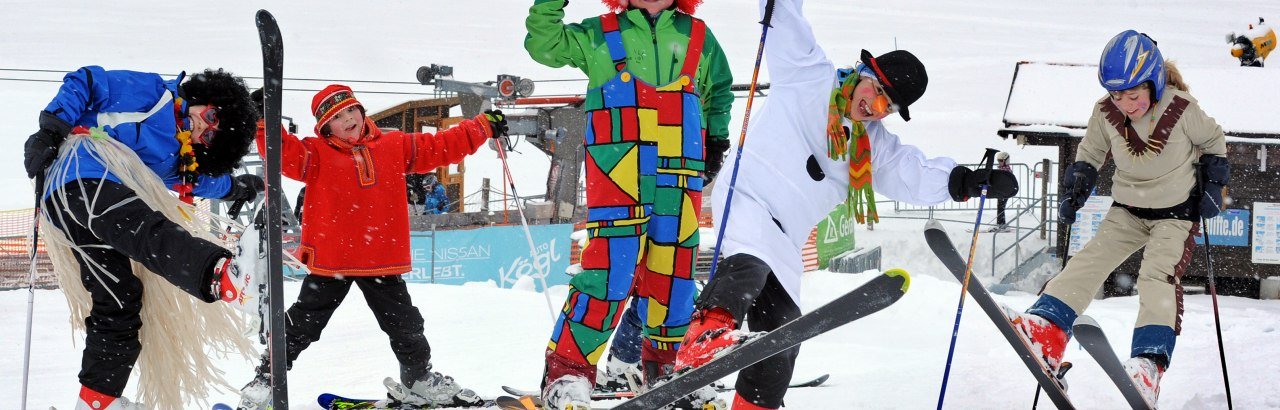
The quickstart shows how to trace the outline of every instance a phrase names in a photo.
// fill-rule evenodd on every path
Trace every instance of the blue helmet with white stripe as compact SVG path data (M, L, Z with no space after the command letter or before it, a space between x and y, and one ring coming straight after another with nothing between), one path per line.
M1154 101L1160 101L1166 84L1164 61L1155 41L1145 34L1129 29L1114 36L1104 49L1100 59L1098 75L1101 84L1107 91L1121 91L1136 87L1145 82L1151 81Z

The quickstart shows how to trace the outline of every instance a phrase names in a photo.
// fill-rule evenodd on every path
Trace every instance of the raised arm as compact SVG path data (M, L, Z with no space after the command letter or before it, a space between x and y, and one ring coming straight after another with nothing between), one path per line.
M530 8L525 24L528 32L525 39L525 47L531 58L541 64L552 67L570 66L585 69L587 62L583 44L589 44L589 29L579 24L567 24L563 23L564 13L563 8L568 4L568 0L536 0Z
M491 126L484 115L479 115L472 119L463 121L451 128L434 134L428 133L420 133L408 134L409 142L405 144L406 172L411 173L425 173L444 165L460 163L465 156L476 152L493 134Z
M771 87L788 86L812 86L809 82L818 81L832 82L833 65L819 45L811 27L802 12L803 0L775 0L775 5L766 42L765 59L769 72ZM769 0L760 0L760 10L762 18Z
M956 164L953 159L945 157L928 158L918 147L902 144L897 136L888 131L878 122L870 122L866 128L872 143L872 180L875 191L892 199L918 205L934 205L951 199L948 188L950 174Z

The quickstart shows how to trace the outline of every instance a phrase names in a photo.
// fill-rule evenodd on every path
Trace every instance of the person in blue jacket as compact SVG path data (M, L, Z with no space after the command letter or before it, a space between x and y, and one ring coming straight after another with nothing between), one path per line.
M231 201L253 199L264 185L257 175L230 176L250 147L258 116L243 81L220 69L200 72L183 82L185 74L167 80L156 74L87 66L66 75L57 94L40 114L39 129L25 142L25 166L28 176L42 182L43 206L55 226L76 246L82 282L93 300L89 316L85 318L86 338L79 378L82 386L78 408L125 409L138 406L120 398L142 348L140 337L143 284L133 273L130 261L136 261L185 292L205 302L236 301L244 282L228 249L196 237L143 202L134 191L110 171L90 144L79 144L50 170L70 133L83 134L94 127L133 150L144 165L189 204L193 196Z
M425 174L424 188L425 186L424 214L441 214L446 212L450 203L443 185L439 183L435 173Z

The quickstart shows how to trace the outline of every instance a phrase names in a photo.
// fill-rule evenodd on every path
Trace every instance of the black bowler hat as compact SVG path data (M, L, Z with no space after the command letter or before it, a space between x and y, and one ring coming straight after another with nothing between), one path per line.
M873 71L889 98L899 107L898 111L904 120L910 121L908 106L920 98L925 91L928 80L924 66L913 54L904 50L895 50L873 58L870 52L864 49L861 53L861 62Z

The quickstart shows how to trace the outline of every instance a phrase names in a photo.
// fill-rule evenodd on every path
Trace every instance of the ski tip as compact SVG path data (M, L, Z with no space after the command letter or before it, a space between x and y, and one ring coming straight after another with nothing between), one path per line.
M884 272L884 275L890 277L898 277L902 278L903 282L901 286L901 289L903 293L907 292L910 284L910 277L907 271L899 268L894 268Z
M273 19L274 19L273 15L268 11L264 9L260 9L260 10L256 12L256 18L260 20Z
M946 232L942 225L938 220L932 218L927 220L925 226L925 230L936 230Z
M1089 327L1100 328L1100 326L1097 321L1089 316L1085 315L1079 315L1072 325L1073 328L1085 326Z
M234 409L230 406L224 403L217 403L212 406L212 410L232 410Z

